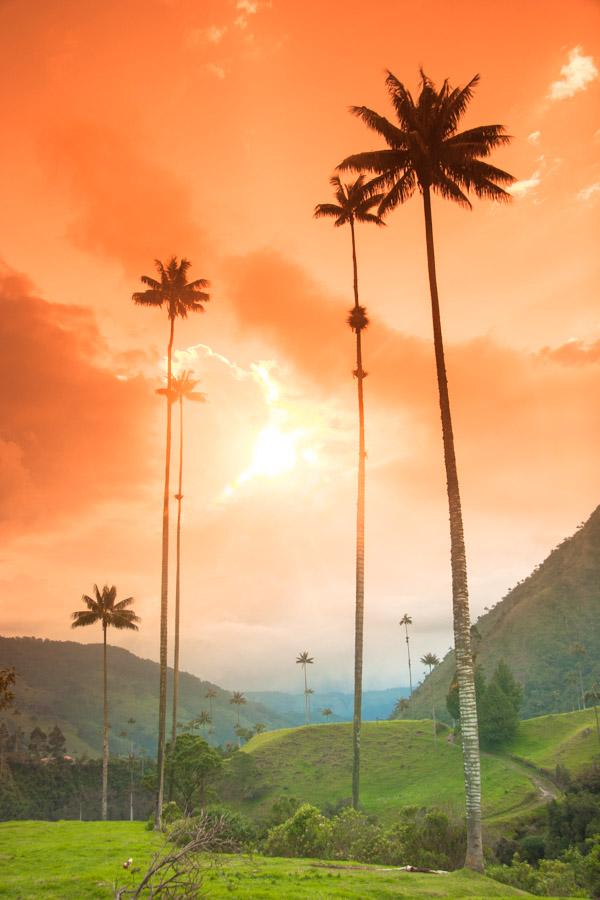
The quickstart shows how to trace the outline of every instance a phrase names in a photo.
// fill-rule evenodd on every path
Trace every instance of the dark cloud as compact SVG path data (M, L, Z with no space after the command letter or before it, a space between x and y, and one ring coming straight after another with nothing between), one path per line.
M88 310L47 302L36 296L27 280L4 269L0 274L1 332L0 383L2 426L0 437L0 519L5 527L17 529L27 523L45 526L75 511L84 512L89 505L102 500L124 498L136 490L154 462L148 458L148 429L153 424L149 413L154 404L152 392L143 380L120 381L111 370L101 367L96 360L110 354Z

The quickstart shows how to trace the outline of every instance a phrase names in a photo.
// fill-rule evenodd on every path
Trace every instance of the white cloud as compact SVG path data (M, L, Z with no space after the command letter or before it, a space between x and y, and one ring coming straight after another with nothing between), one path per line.
M536 170L528 179L517 181L509 187L507 189L508 192L517 197L521 197L526 195L537 188L541 181L541 175L539 170Z
M592 198L595 194L600 193L600 182L596 182L584 188L579 191L577 195L577 199L581 201L586 202Z
M211 25L206 29L204 33L207 41L213 44L218 44L222 39L227 31L227 26L219 27L215 25Z
M581 47L577 46L569 52L568 61L561 69L562 78L550 84L549 95L550 100L560 100L570 98L575 94L586 89L588 85L598 77L598 71L592 56L582 56Z
M206 71L221 80L225 79L226 75L225 69L217 64L211 63L207 63L204 67Z
M243 10L246 14L250 15L256 13L258 9L258 2L253 2L253 0L238 0L236 5L236 9Z
M528 142L532 144L537 145L539 142L541 136L541 132L538 130L529 134L527 138Z

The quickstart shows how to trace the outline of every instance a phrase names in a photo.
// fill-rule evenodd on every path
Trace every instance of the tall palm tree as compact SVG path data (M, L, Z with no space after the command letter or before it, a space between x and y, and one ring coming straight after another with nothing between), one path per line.
M431 675L433 668L439 664L440 660L434 653L427 653L422 657L420 661L429 668L429 675ZM434 686L432 681L430 680L433 727L434 745L437 741L437 730L435 708Z
M139 617L129 607L134 602L132 597L116 602L117 590L115 586L109 588L106 584L101 590L94 584L94 596L82 595L82 601L87 609L72 612L72 628L85 627L100 622L103 630L103 753L102 776L102 803L101 808L102 820L107 820L109 747L109 718L107 672L107 628L138 630Z
M307 665L314 664L314 658L311 658L308 651L303 651L298 656L295 663L302 665L304 673L304 686L305 708L305 724L309 724L309 708L308 695L307 672Z
M241 706L246 704L247 701L243 693L239 692L233 692L232 696L229 702L237 707L237 727L240 728L240 710Z
M160 388L157 393L167 397L171 403L178 403L179 409L179 457L178 490L175 498L178 504L176 539L176 568L175 601L174 652L173 677L172 731L171 746L175 747L177 732L177 720L179 677L180 600L181 544L181 529L183 458L183 401L205 402L206 397L205 393L193 391L199 381L191 378L192 372L184 371L178 376L171 375L171 388ZM174 780L174 770L172 766L169 784L169 800L173 800Z
M168 579L169 533L169 485L170 477L172 404L170 398L172 383L172 356L175 320L179 317L186 318L189 312L204 312L203 304L210 299L204 289L210 285L206 278L187 282L187 274L191 263L183 257L178 263L177 257L171 257L165 266L159 259L154 262L161 280L144 275L140 279L147 289L133 294L132 299L136 304L154 307L166 307L170 326L167 354L167 401L165 467L162 524L161 604L160 623L160 667L157 766L158 783L155 827L160 830L164 789L164 764L166 725L167 686Z
M354 305L346 320L356 337L356 368L354 372L357 382L358 417L359 422L358 474L356 536L355 589L355 630L353 744L353 774L352 781L353 807L358 809L360 781L360 740L362 716L362 678L363 662L364 598L365 460L365 436L363 382L366 375L362 363L362 333L368 326L366 307L359 305L358 274L356 249L355 222L367 222L384 225L383 219L370 211L383 199L383 194L370 194L365 192L364 176L360 175L352 184L343 184L337 174L329 180L335 191L336 204L328 203L315 206L314 217L333 217L336 228L348 223L350 227L353 271Z
M333 710L329 707L327 707L322 709L322 714L325 718L328 722L330 718L333 714Z
M412 617L405 613L399 623L400 625L405 627L405 636L407 649L409 677L410 695L411 697L413 692L411 662L408 629L408 625L412 625Z
M305 691L305 695L307 704L308 721L309 725L311 721L311 703L310 699L313 694L314 696L314 690L311 688L307 688Z
M353 107L351 111L387 142L387 148L355 154L345 159L338 169L374 173L368 189L373 193L383 190L385 195L377 211L382 216L407 200L419 189L423 202L435 354L449 507L454 631L461 714L467 814L467 841L466 866L481 871L484 867L481 828L481 790L479 744L474 675L470 638L470 622L466 558L460 497L443 343L435 262L431 202L432 191L467 208L472 207L467 195L471 190L477 197L508 201L510 194L503 188L514 181L513 176L485 161L494 148L507 144L510 139L501 125L478 126L459 133L458 126L479 80L477 75L463 88L451 88L446 79L439 90L422 71L420 94L415 102L408 89L389 71L386 82L397 119L397 125L365 106Z
M209 687L205 693L205 697L209 702L209 712L211 720L213 719L213 701L217 696L217 691L213 687Z

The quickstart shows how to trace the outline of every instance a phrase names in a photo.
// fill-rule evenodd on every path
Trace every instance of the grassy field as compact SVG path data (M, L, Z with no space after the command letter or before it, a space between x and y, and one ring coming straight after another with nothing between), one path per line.
M238 760L231 767L224 786L228 800L250 816L265 816L277 798L291 796L321 806L349 798L351 793L351 724L342 723L265 733L252 739L244 749L249 764L242 766ZM462 814L464 806L464 789L461 748L447 740L448 735L438 735L437 745L433 745L431 723L426 720L371 723L363 724L361 801L365 810L389 821L401 806L436 806L449 812ZM525 766L507 765L503 759L495 756L485 756L482 761L484 792L484 814L488 817L503 815L534 802L538 792Z
M600 758L600 743L597 736L595 716L592 709L578 712L548 715L525 720L521 724L518 737L509 749L511 754L543 769L553 771L558 763L565 766L572 772L576 772L593 761L594 757Z
M113 897L113 885L117 879L120 886L126 883L122 862L131 856L136 864L145 865L160 842L156 835L147 831L141 823L12 822L0 824L0 896L14 900L97 900ZM317 900L348 897L373 898L400 897L415 898L509 898L528 895L474 873L461 871L445 875L406 873L390 868L324 863L314 860L289 860L246 857L221 857L215 862L207 862L207 872L202 891L206 897L274 898L311 898Z

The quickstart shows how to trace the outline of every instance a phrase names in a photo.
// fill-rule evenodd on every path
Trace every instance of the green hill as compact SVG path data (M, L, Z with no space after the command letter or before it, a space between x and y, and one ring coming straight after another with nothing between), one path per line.
M284 797L293 797L325 809L351 797L351 725L329 724L275 731L254 737L228 764L219 791L227 802L249 815L260 818L267 816L275 802ZM364 723L362 737L361 800L365 810L387 820L402 806L435 806L452 813L462 814L464 805L462 754L459 745L453 743L449 730L440 734L434 747L431 720ZM522 722L519 736L505 754L482 754L483 811L485 819L490 822L523 813L560 792L548 777L558 761L575 771L600 756L600 747L593 723L593 713L589 711Z
M527 717L576 709L578 705L580 664L584 689L589 689L595 680L600 679L600 508L598 507L583 526L554 549L543 563L475 623L480 636L475 643L477 661L489 676L500 660L504 659L523 688L522 716ZM450 651L442 662L414 693L410 709L405 715L414 718L429 715L431 686L438 698L439 714L449 720L445 705L445 698L455 670L454 654ZM584 648L586 654L579 659L570 651L576 642Z
M12 729L15 722L28 734L36 724L45 730L57 723L67 738L67 749L74 754L99 755L102 743L102 645L44 640L29 637L15 638L0 637L0 666L14 665L18 674L15 705L20 715L14 719L12 713L4 714ZM125 649L108 646L111 753L127 753L130 740L119 736L122 731L130 731L136 745L152 756L156 750L159 665L153 661L139 658ZM213 702L213 735L205 735L213 744L235 740L236 709L230 704L231 693L211 683L184 672L180 677L179 720L185 723L210 707L205 695L210 686L218 693ZM290 723L286 717L269 710L262 704L249 701L241 710L241 725L250 729L258 721L270 728L286 726ZM173 672L169 669L169 692ZM130 717L136 720L134 725L127 724Z

